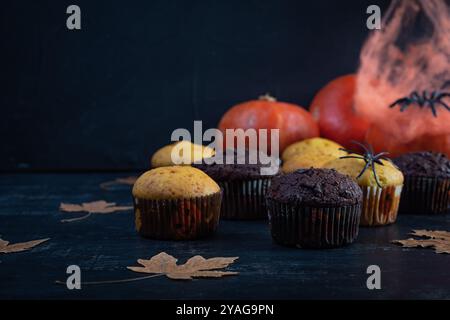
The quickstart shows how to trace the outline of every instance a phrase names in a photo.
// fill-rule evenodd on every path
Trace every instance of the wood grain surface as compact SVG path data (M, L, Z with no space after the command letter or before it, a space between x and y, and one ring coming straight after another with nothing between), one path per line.
M134 229L134 219L132 211L105 215L95 215L84 221L64 224L59 222L63 218L78 215L58 212L59 202L77 203L102 199L124 205L132 204L129 186L118 186L108 191L99 188L99 183L128 175L96 174L11 174L0 176L0 235L5 239L14 242L50 237L49 241L28 252L0 255L0 299L28 298L33 299L218 299L380 299L384 298L401 299L421 299L450 298L450 255L439 255L428 249L405 249L390 243L391 240L408 238L407 233L412 229L450 230L450 215L428 216L400 216L398 222L391 226L379 228L362 228L356 242L348 247L329 250L304 250L281 247L272 242L267 222L221 222L217 234L212 238L199 241L177 242L148 240L139 237ZM80 265L82 272L82 281L97 281L129 278L137 276L125 267L133 264L139 258L148 258L162 251L177 257L181 263L191 256L199 254L206 258L218 256L237 256L241 257L227 270L238 271L240 275L221 279L201 279L188 282L172 281L163 277L159 277L131 283L85 286L80 290L69 291L65 286L54 284L55 280L66 280L66 267L72 264ZM371 291L366 288L366 267L373 264L379 265L382 273L382 289Z

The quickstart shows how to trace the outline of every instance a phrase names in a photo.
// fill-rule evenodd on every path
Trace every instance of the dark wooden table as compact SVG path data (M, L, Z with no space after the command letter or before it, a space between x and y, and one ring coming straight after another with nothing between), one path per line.
M207 240L184 242L171 242L147 240L139 237L134 230L134 219L132 211L102 215L95 215L84 221L63 224L60 219L79 215L58 212L60 202L79 203L103 199L123 205L131 205L130 186L118 186L109 191L100 189L98 184L127 174L9 174L0 176L0 235L5 239L14 242L50 237L51 240L27 252L0 255L0 299L52 299L56 298L69 299L85 298L92 299L358 299L401 299L405 298L426 299L450 299L450 255L439 255L428 249L405 249L390 243L391 240L407 238L410 229L450 230L450 215L428 216L400 216L396 225L379 228L362 228L356 242L348 247L329 250L304 250L281 247L272 242L267 222L221 222L217 234L212 238ZM188 282L171 280L161 277L128 283L85 286L80 290L69 291L65 286L54 284L55 280L66 280L66 266L74 264L79 265L82 271L82 281L93 281L132 278L139 275L127 270L125 266L134 265L137 258L148 258L162 251L178 257L182 263L191 256L199 254L205 257L226 256L237 256L241 257L229 269L241 273L237 276L220 279L201 279ZM382 290L368 290L366 286L366 267L373 264L380 265Z

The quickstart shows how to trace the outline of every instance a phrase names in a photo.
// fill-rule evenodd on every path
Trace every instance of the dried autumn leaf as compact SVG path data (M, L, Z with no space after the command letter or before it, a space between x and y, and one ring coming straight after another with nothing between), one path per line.
M437 231L419 230L413 230L411 234L412 235L420 237L426 237L434 239L440 239L448 241L450 241L450 232L444 231Z
M238 274L237 272L221 271L216 270L225 268L234 262L239 257L221 257L206 259L198 255L191 258L183 265L177 265L178 259L164 252L161 252L148 260L140 259L137 262L143 267L137 267L131 266L126 268L135 272L148 273L163 274L172 279L183 280L190 280L197 277L211 277L215 278Z
M436 253L445 253L450 254L450 232L444 231L415 230L413 230L410 234L414 236L420 237L424 237L427 239L417 239L411 238L403 240L394 240L393 243L399 244L405 247L415 247L430 248L434 248Z
M49 240L51 238L48 238L36 240L26 242L11 244L9 244L9 242L4 240L0 238L0 253L12 253L24 251L28 250L44 242Z
M120 211L129 210L133 208L132 206L116 206L116 203L109 203L103 200L99 200L101 201L96 201L87 203L83 203L80 205L76 204L60 203L60 211L71 212L80 212L101 213L111 213L116 211Z
M134 185L138 177L134 176L129 176L131 177L120 178L114 179L116 180L108 181L104 182L100 184L100 187L103 189L107 189L112 186L119 185Z
M63 222L70 222L84 219L88 217L93 213L98 214L104 214L111 213L119 211L124 211L129 210L133 208L132 206L116 206L116 203L110 203L103 200L96 201L87 203L83 203L80 205L76 204L62 203L60 205L60 211L69 212L88 212L88 214L80 218L68 219L60 220Z

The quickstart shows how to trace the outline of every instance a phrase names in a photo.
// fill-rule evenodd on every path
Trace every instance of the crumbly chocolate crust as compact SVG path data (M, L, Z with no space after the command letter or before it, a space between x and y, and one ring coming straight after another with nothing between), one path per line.
M355 205L362 200L362 192L360 187L349 177L339 173L333 169L312 169L301 169L288 174L278 176L272 179L271 185L267 193L267 198L288 204L300 203L306 206L315 207L338 207Z
M441 153L431 152L415 152L413 153L408 153L400 156L393 160L395 163L407 178L409 176L414 177L439 178L450 178L450 161L445 155Z
M218 182L225 181L247 180L254 179L269 178L273 176L261 175L261 168L268 167L268 165L264 165L259 161L255 164L249 164L249 153L241 154L234 152L233 164L225 164L225 154L223 157L224 160L222 164L214 163L210 164L206 164L203 159L202 163L195 163L191 165L203 171L207 174L214 180ZM238 163L238 160L245 160L243 164Z

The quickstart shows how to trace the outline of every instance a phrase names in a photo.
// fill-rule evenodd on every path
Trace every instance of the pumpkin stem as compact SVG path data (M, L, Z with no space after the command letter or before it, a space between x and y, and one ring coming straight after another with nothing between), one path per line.
M257 99L261 100L273 102L276 102L277 101L275 97L272 96L268 93L265 94L258 97L260 98Z

